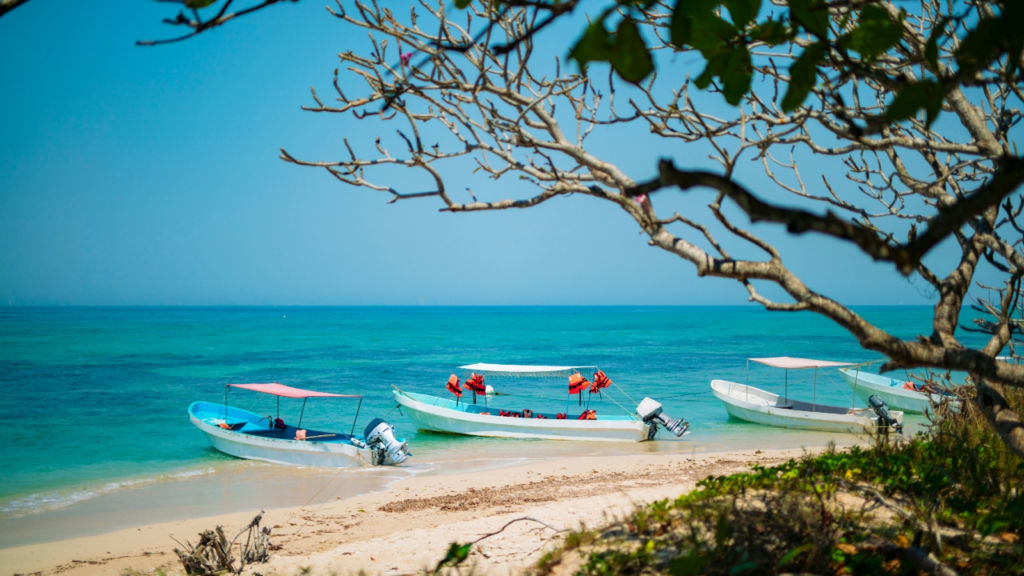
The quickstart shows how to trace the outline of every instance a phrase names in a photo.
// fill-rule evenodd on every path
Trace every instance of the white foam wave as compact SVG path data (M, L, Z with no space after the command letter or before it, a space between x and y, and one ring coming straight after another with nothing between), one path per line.
M16 518L33 514L66 508L80 502L121 490L128 489L163 481L181 480L213 473L215 469L211 467L204 468L110 482L94 487L66 490L57 490L33 494L0 504L0 516L8 518Z

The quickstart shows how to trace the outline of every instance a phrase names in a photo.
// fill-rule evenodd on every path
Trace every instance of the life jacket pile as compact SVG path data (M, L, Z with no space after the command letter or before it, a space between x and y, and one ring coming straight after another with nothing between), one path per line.
M556 413L556 419L560 420L564 420L567 418L566 414L562 413L558 413L557 415Z
M596 410L585 410L576 420L596 420Z
M452 374L449 379L447 383L447 387L448 391L455 395L456 397L461 398L462 394L462 391L459 385L460 383L459 378L454 374Z
M484 376L473 373L471 378L466 381L464 385L466 390L470 390L475 392L478 394L486 394L486 387L484 384Z
M580 394L590 386L590 382L580 374L576 372L569 377L569 395Z
M499 416L507 417L520 418L524 417L523 413L519 412L500 410L499 412Z
M594 382L590 389L591 394L599 392L601 390L610 386L612 382L603 371L599 370L594 375Z
M286 425L282 418L276 418L274 421L274 429L285 429Z
M548 419L548 417L547 417L542 414L538 414L534 417L537 419Z
M525 408L522 412L523 417L526 418L532 418L533 414L532 410L526 409Z

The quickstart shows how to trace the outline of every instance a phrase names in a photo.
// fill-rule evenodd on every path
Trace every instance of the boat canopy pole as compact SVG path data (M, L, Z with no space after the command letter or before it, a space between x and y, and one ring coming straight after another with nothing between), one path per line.
M354 428L355 428L362 402L362 398L361 395L359 398L359 402L354 420L353 421L352 429L350 433L350 437L354 435Z
M860 370L858 365L855 375L855 379L853 391L853 397L851 403L851 409L856 410L855 404L856 402L856 392L859 379L859 372Z
M749 401L749 359L747 359L746 366L746 383L745 381L746 389L746 401L750 402Z
M298 423L297 428L301 428L301 423L304 412L305 405L308 398L304 398L303 407L302 405L302 410L300 413L300 418Z
M277 416L276 416L279 420L280 416L280 396L278 396L277 399Z
M813 392L812 403L812 412L816 411L815 410L816 404L816 384L817 368L814 368Z
M784 404L788 404L788 369L785 369L785 387Z

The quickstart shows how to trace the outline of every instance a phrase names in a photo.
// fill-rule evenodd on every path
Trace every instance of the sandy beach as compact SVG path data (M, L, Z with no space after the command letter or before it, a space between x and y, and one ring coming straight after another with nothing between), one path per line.
M677 496L693 488L704 477L744 471L753 463L771 465L802 454L802 449L783 450L754 450L693 455L677 454L568 458L480 472L409 478L395 482L386 491L304 507L267 510L262 525L273 527L272 544L282 547L274 552L269 563L247 567L247 573L294 574L308 567L314 574L351 573L363 569L372 574L413 574L437 563L452 541L468 542L498 531L514 519L528 517L538 521L518 521L476 545L469 559L483 572L505 576L533 562L563 534L559 531L586 526L595 527L641 503ZM239 513L149 525L105 534L0 550L0 562L6 575L35 575L66 574L82 576L162 569L170 573L183 573L173 549L186 540L195 542L198 532L222 524L229 534L251 521L254 512Z

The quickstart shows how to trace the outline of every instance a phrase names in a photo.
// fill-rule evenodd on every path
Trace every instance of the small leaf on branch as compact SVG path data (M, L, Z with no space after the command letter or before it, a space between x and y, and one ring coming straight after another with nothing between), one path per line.
M213 4L218 0L185 0L185 5L190 8L204 8Z
M654 63L646 44L643 39L636 24L632 19L627 17L621 21L613 40L610 61L616 72L625 80L632 83L638 83L654 72Z
M724 3L729 12L733 23L736 27L741 29L744 27L756 17L761 7L761 0L724 0Z
M791 38L790 31L786 25L779 21L769 20L756 26L750 33L750 38L755 41L760 41L764 42L770 46L774 46L783 43Z
M797 60L790 68L790 82L782 102L782 111L789 112L802 105L810 91L815 86L817 75L817 67L819 63L825 56L827 47L824 43L818 42L807 47Z
M714 0L678 0L673 11L670 23L670 41L676 46L681 48L690 45L695 26L695 19L700 19L706 16L714 16L713 11L718 2Z
M740 33L734 26L713 13L709 12L693 17L693 28L689 44L700 51L704 57L709 59L729 44L735 42Z
M472 2L472 0L455 0L455 6L459 9L464 9L470 6Z
M828 36L829 22L829 10L824 0L789 0L790 11L792 19L797 22L810 33L816 36L820 39L826 39Z
M588 63L592 61L609 61L611 51L609 34L602 20L595 20L586 30L581 38L571 50L569 56L577 62L581 69L585 69Z
M924 52L924 57L926 61L930 66L933 72L937 72L939 67L938 62L938 39L942 34L949 19L943 16L933 27L926 45Z
M936 82L928 80L908 84L899 90L895 97L886 110L886 120L890 122L898 122L913 117L923 107L926 112L926 123L929 127L940 113L943 99L943 90Z
M863 59L869 62L879 55L884 53L898 43L902 36L904 16L902 12L898 22L892 22L886 9L873 5L868 5L861 11L858 26L840 39L840 43L860 54Z
M1008 57L1006 75L1012 75L1018 66L1024 49L1024 36L1019 29L1024 19L1024 3L1017 1L1005 3L1003 13L994 18L985 18L979 21L974 29L969 32L956 51L955 56L961 71L970 72L981 70L1005 53Z
M724 69L721 74L723 85L723 94L727 102L732 105L738 105L749 89L753 71L749 51L745 45L741 44L732 49L728 56Z

